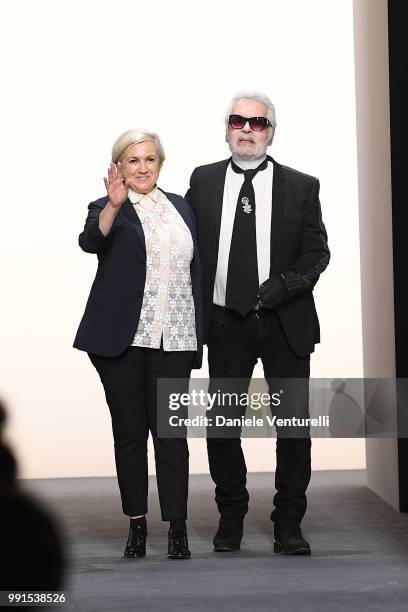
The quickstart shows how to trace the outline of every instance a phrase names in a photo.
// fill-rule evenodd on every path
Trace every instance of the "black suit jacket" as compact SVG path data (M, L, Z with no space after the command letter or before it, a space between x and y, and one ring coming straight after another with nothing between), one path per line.
M98 267L82 319L75 338L74 347L87 352L109 357L118 356L130 345L137 330L143 299L146 274L146 251L143 227L129 198L123 205L108 235L105 237L99 229L99 215L109 199L105 196L88 205L89 210L84 230L79 236L79 244L85 252L98 254ZM187 202L179 195L163 192L180 214L192 234L194 249L193 258L190 266L192 290L195 308L197 342L198 348L194 368L201 368L202 356L202 313L201 270L197 244L197 234L194 214Z
M321 272L327 267L330 258L325 227L322 220L319 198L319 183L318 179L282 165L268 156L274 165L272 197L271 243L270 254L270 275L282 273L285 277L288 291L288 300L276 308L290 346L298 356L306 356L313 352L315 343L320 341L319 324L315 308L312 292ZM230 159L196 168L191 175L190 184L186 197L196 214L199 247L202 265L204 318L203 329L203 341L207 344L210 328L210 315L212 307L214 284L217 262L223 195L226 172Z

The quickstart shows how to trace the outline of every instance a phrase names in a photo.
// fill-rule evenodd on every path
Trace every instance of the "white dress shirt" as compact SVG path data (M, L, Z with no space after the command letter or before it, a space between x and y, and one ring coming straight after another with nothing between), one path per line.
M213 303L225 307L225 301L227 278L229 255L238 196L244 180L244 173L235 173L230 163L227 168L225 180L219 241L218 257L213 296ZM256 240L259 285L269 277L270 269L270 242L272 210L273 163L268 161L267 169L257 172L252 182L255 194ZM248 161L237 160L233 158L234 162L244 170L255 168L264 160L266 156L260 159Z
M195 351L197 347L194 304L191 285L190 264L193 257L193 240L189 229L175 207L156 186L149 194L142 194L129 190L129 197L143 226L146 248L146 279L143 300L138 327L132 345L150 348L160 348L162 338L164 351Z

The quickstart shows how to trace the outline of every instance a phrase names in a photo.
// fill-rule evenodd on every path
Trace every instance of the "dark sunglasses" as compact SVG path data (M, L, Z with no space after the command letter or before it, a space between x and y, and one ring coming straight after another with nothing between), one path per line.
M270 122L267 118L263 117L245 117L238 115L233 114L229 116L228 122L232 129L242 129L248 121L250 128L254 131L260 131L268 127L272 127Z

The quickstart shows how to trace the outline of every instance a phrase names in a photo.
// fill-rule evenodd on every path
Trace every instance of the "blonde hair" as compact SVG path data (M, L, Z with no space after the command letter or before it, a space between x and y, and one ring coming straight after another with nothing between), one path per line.
M145 129L129 129L120 135L115 141L112 148L112 161L117 164L126 149L131 145L147 141L152 141L155 145L156 151L160 161L160 168L165 160L165 154L159 136L155 133Z

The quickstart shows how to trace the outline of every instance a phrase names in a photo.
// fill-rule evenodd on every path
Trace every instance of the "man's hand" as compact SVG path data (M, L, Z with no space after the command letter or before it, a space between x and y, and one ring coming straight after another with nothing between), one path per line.
M261 284L259 288L258 297L260 306L264 308L274 308L287 300L288 292L284 278L279 274L275 274Z

